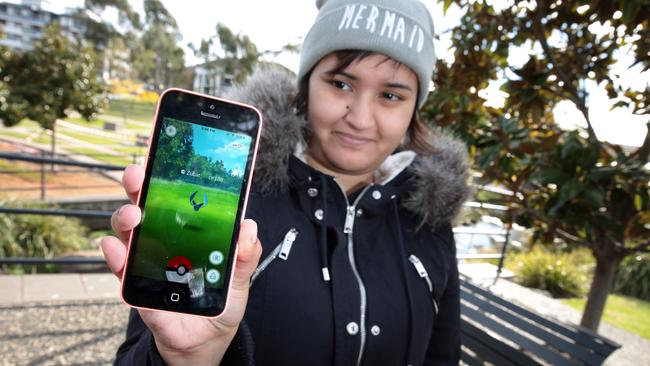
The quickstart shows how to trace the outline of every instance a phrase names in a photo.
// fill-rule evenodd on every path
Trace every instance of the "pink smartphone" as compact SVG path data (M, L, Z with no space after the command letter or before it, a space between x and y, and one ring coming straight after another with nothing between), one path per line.
M226 304L237 252L236 246L240 223L244 219L262 122L261 114L252 106L179 89L168 89L160 96L147 157L145 179L137 202L142 211L142 222L132 231L129 241L127 261L122 280L122 297L124 302L134 307L213 317L222 313Z

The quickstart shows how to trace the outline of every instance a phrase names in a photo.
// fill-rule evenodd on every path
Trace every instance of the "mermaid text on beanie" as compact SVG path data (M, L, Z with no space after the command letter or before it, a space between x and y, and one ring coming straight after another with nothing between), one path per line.
M358 4L346 5L337 30L358 29L390 39L394 41L415 49L418 53L421 52L424 46L425 38L423 30L415 23L393 11L382 9L374 5L370 6Z

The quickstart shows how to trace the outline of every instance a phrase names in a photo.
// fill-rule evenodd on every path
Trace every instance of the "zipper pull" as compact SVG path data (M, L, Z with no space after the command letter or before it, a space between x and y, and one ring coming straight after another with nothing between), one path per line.
M415 255L411 254L408 259L414 266L420 277L423 278L426 282L430 292L434 309L434 314L437 315L439 311L439 309L434 290L433 285L425 268L421 261Z
M428 274L422 263L419 259L419 258L414 255L410 255L409 257L409 261L413 264L420 277L423 278L428 277Z
M344 229L344 233L348 234L352 233L355 216L355 207L353 206L348 206L347 209L345 222Z
M287 232L285 236L281 245L280 251L278 255L281 259L285 260L288 258L292 245L295 240L297 236L298 232L295 228L293 228L288 232Z

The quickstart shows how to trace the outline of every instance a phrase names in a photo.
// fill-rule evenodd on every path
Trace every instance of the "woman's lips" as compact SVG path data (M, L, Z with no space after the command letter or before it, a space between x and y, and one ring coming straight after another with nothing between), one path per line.
M334 132L334 134L339 140L345 144L356 146L361 146L365 144L369 143L373 141L372 139L354 135L346 133L340 132Z

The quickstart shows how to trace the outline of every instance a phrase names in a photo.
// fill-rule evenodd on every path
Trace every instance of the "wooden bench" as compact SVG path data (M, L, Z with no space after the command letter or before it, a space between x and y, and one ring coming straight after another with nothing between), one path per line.
M506 365L601 365L608 356L620 347L620 345L581 327L565 324L545 318L512 303L462 278L461 283L461 316L462 362L470 366L490 364L499 366Z

